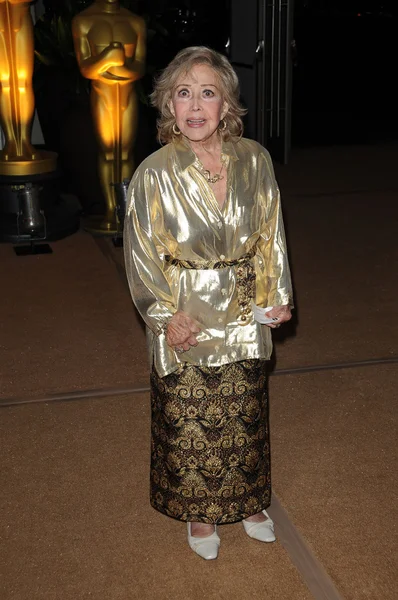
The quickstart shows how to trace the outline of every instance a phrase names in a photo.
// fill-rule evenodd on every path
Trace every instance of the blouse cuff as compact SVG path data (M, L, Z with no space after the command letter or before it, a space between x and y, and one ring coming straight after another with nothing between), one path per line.
M147 313L150 328L156 336L160 337L159 336L166 333L167 327L172 317L177 310L173 305L164 303L157 302L148 308Z

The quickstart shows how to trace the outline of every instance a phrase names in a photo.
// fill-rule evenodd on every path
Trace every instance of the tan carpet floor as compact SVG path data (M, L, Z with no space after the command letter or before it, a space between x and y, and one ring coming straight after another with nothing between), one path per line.
M65 239L52 243L53 254L22 257L15 256L12 245L0 244L0 280L7 283L7 292L1 296L0 347L0 377L2 397L35 396L73 390L113 387L140 379L147 382L147 375L144 346L145 336L141 325L135 317L132 302L114 263L106 258L91 235L82 231Z
M273 489L288 512L292 521L304 536L346 600L393 600L397 597L398 513L397 504L398 490L396 467L398 460L397 443L397 365L278 377L270 379L273 482Z
M1 593L2 600L125 600L146 598L160 600L209 598L231 600L254 599L308 600L312 597L280 544L265 545L249 540L240 524L221 527L222 547L219 560L206 564L187 548L185 524L168 518L150 508L148 494L149 450L149 401L147 393L129 396L68 403L55 403L3 408L0 429L3 450L2 463L5 484L0 491L4 530Z
M280 338L285 341L282 348L276 347L277 364L278 368L360 360L398 356L398 327L392 323L392 315L396 315L397 303L398 279L395 274L398 263L398 211L397 194L393 192L380 194L363 192L356 194L343 194L332 197L299 198L292 196L286 198L285 209L296 298L296 308L293 323L280 331Z
M76 598L199 598L204 594L211 598L269 598L298 600L312 598L280 543L265 546L248 540L239 524L221 527L222 549L218 562L205 566L185 546L185 525L152 511L148 499L149 445L149 399L147 393L127 396L3 408L1 413L2 467L4 482L0 495L4 516L3 592L5 600ZM273 475L274 490L293 521L346 600L394 600L396 588L397 519L395 466L396 462L396 368L389 366L277 377L270 380ZM192 579L198 583L191 589Z

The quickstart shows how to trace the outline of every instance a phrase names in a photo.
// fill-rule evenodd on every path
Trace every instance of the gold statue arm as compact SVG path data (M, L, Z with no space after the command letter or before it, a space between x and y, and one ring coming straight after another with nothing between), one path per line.
M100 78L107 71L113 67L119 67L124 65L125 61L125 54L123 46L120 42L111 42L101 53L96 56L92 56L90 46L86 34L83 34L77 20L73 20L72 29L76 55L80 70L82 74L85 78L95 80Z
M146 50L146 25L144 20L136 17L134 21L134 27L137 33L137 42L135 52L133 57L126 57L123 65L109 69L109 74L113 75L118 78L122 78L131 82L137 81L139 79L143 76L145 72Z

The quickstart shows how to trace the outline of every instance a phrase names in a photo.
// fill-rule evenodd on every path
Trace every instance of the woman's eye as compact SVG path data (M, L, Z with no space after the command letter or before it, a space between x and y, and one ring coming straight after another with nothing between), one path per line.
M214 96L214 92L213 91L209 89L210 90L204 90L203 93L205 97L212 97Z
M178 91L178 96L181 97L187 97L189 95L189 91L186 89L182 89Z

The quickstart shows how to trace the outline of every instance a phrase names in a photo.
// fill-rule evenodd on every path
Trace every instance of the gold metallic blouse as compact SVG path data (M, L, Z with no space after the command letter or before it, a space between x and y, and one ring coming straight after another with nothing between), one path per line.
M254 320L250 308L252 299L261 307L292 304L292 291L279 193L269 153L255 141L243 138L236 143L223 143L222 153L227 173L227 196L224 206L220 209L211 187L201 173L198 159L187 143L181 139L167 145L150 156L137 168L129 187L124 236L125 265L132 298L147 327L148 345L150 360L161 377L173 372L184 362L197 365L216 366L247 359L258 358L268 359L272 351L271 330ZM164 326L177 310L183 311L197 321L201 330L197 337L199 345L182 354L177 354L166 343Z

